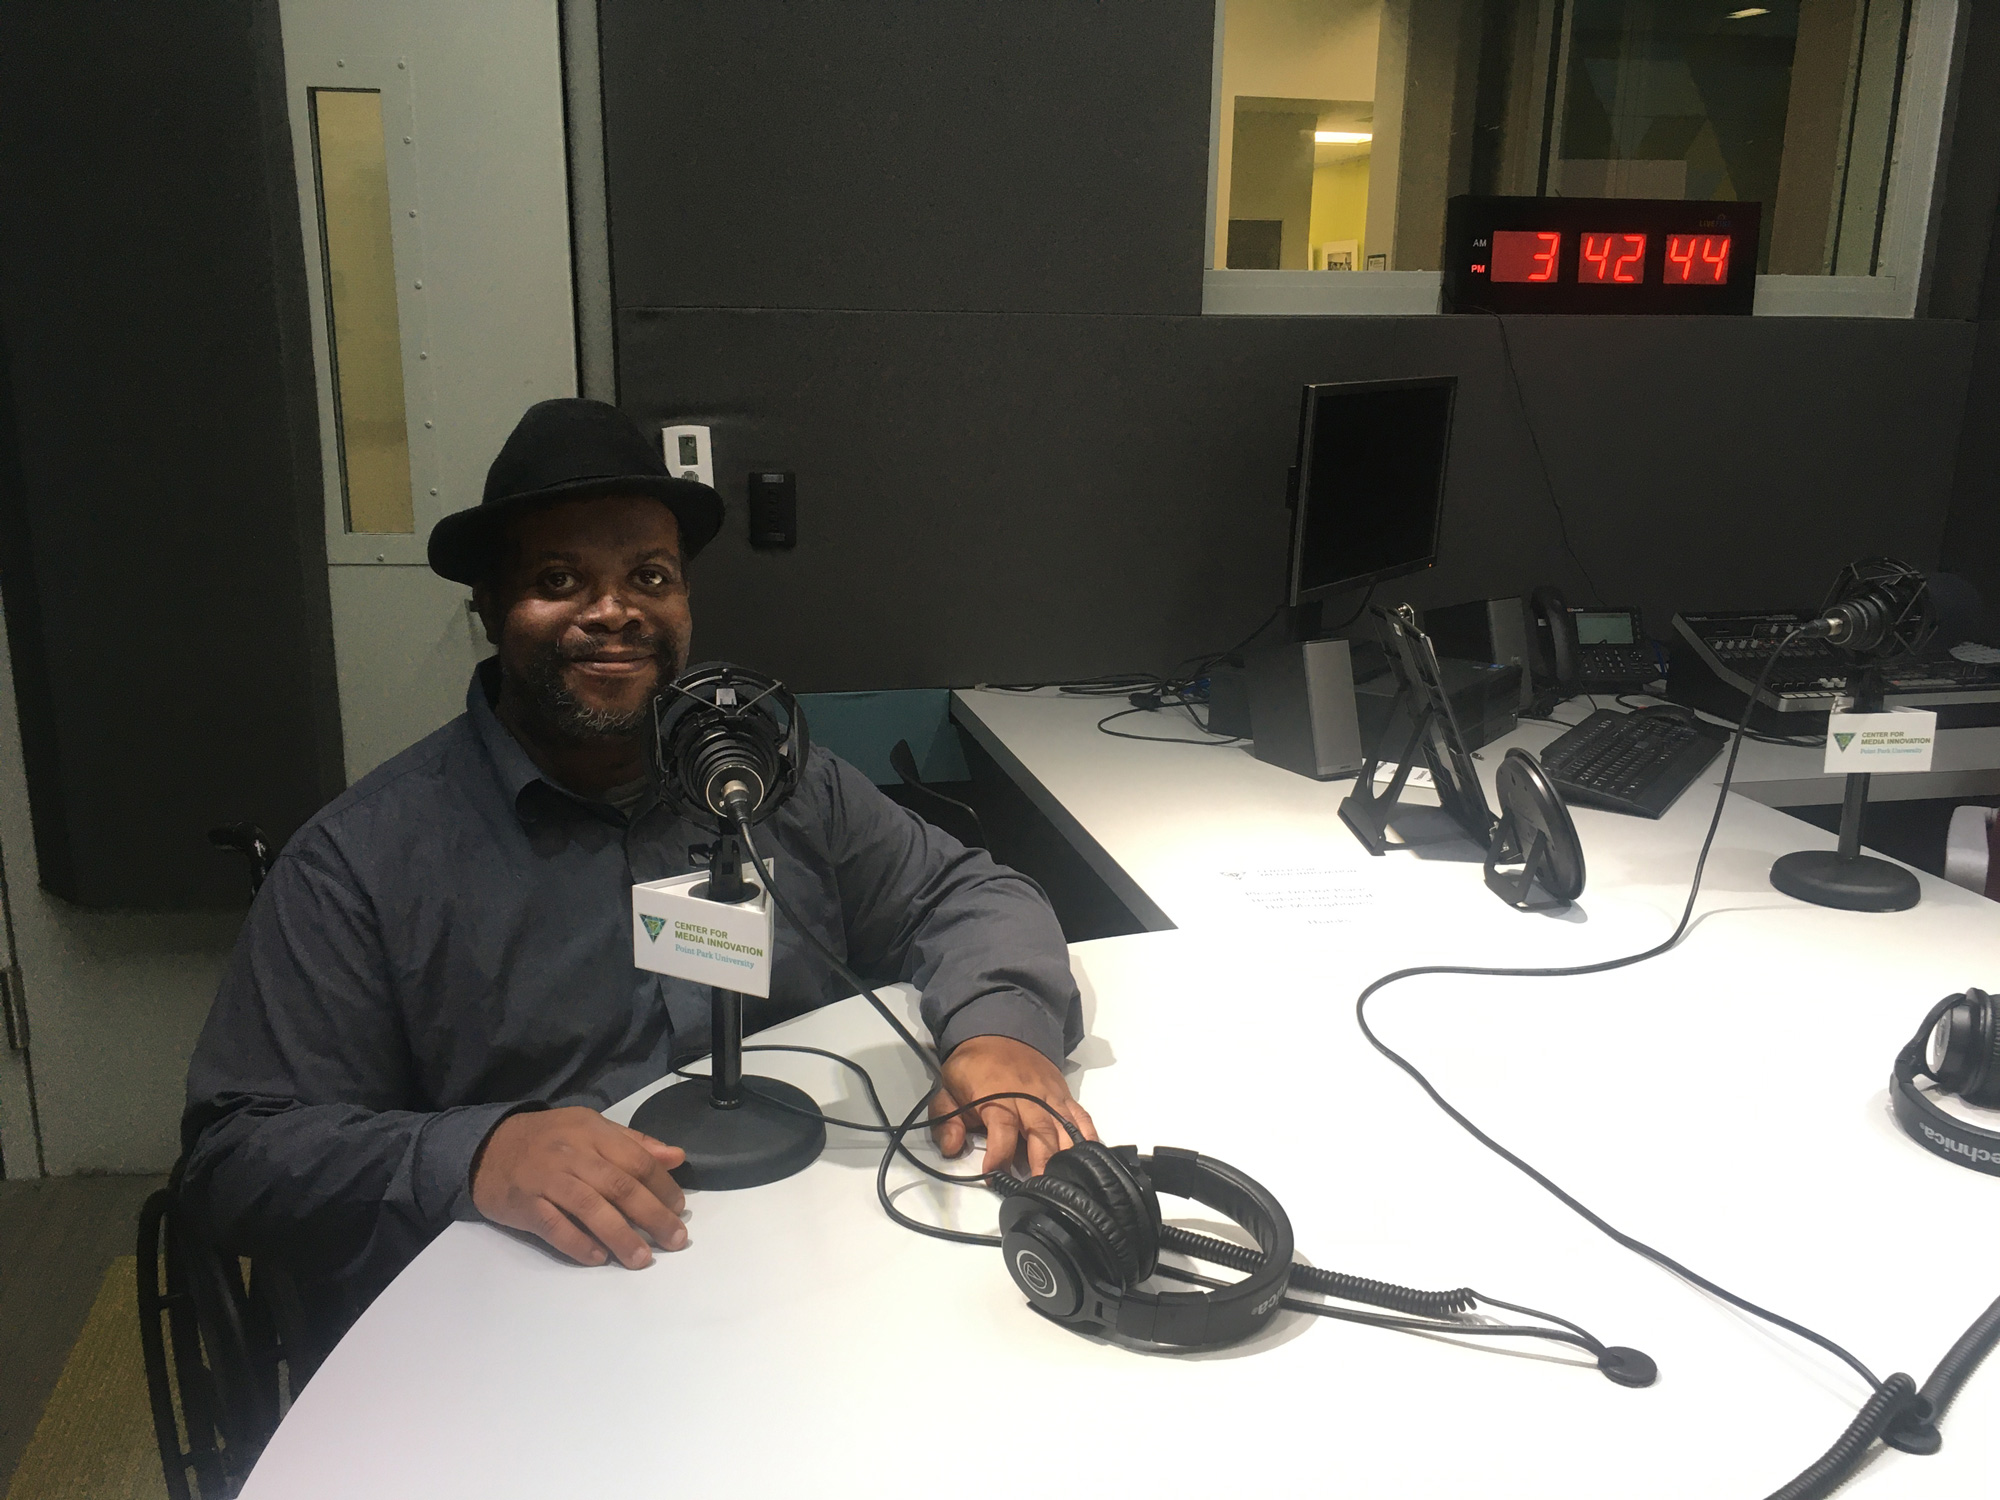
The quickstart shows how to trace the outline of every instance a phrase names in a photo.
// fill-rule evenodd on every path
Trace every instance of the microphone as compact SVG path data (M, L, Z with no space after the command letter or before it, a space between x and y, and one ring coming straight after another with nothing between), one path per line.
M1939 617L1929 578L1921 572L1894 559L1880 558L1853 563L1842 571L1817 618L1799 630L1800 639L1824 639L1858 661L1899 659L1916 656L1937 632Z
M1849 686L1855 709L1866 715L1883 711L1886 668L1916 658L1936 635L1941 620L1929 577L1894 559L1878 558L1855 562L1842 570L1817 618L1797 630L1798 637L1827 640L1853 663ZM1836 850L1800 850L1781 856L1770 869L1773 887L1799 900L1836 909L1875 912L1902 911L1919 903L1920 884L1908 870L1860 851L1870 779L1869 772L1848 773Z
M749 880L743 870L748 825L770 818L794 792L811 747L805 717L793 695L776 679L725 662L695 666L663 688L653 703L653 767L662 801L684 818L714 833L706 877L685 876L634 885L635 961L639 967L710 986L710 1078L686 1080L650 1096L632 1116L632 1128L682 1148L687 1158L674 1174L683 1187L736 1189L779 1180L811 1164L825 1144L823 1119L812 1096L781 1080L743 1075L743 992L768 1000L776 946L767 867ZM669 921L674 922L674 940L659 943Z
M720 834L732 833L741 823L756 824L771 816L793 793L811 746L805 720L793 695L777 679L727 663L706 663L688 670L663 690L654 702L654 766L663 799L689 820Z

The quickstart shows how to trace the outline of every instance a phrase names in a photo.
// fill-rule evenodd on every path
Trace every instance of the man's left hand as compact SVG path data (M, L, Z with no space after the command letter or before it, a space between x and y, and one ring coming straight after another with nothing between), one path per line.
M958 1045L945 1060L942 1071L952 1095L961 1103L996 1094L1021 1093L1046 1102L1047 1108L1023 1098L998 1099L978 1107L977 1113L987 1139L982 1171L1011 1170L1017 1147L1025 1147L1030 1174L1041 1174L1051 1156L1072 1143L1069 1134L1056 1119L1058 1113L1089 1140L1099 1139L1090 1116L1072 1097L1060 1069L1033 1046L1007 1037L991 1035L971 1038ZM969 1133L964 1115L936 1121L956 1106L941 1093L930 1104L935 1141L946 1156L956 1157L966 1149Z

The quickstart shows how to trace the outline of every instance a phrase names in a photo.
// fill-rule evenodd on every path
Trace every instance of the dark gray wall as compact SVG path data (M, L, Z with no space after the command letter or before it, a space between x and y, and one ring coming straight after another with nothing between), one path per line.
M205 844L208 825L251 818L282 838L342 784L321 514L316 417L275 2L164 7L141 0L16 0L0 9L0 384L0 559L42 883L87 906L158 908L240 903L246 872Z
M1985 200L1987 236L1982 257L1972 256L1973 237L1967 234L1957 267L1939 277L1953 286L1956 305L1980 318L1957 455L1954 492L1943 549L1943 564L1975 581L1993 604L2000 605L2000 204L1991 193ZM1977 93L1977 107L1969 97L1955 136L1955 164L1962 164L1974 151L2000 159L2000 7L1981 7L1974 13L1966 47L1965 76L1997 81ZM1962 195L1968 218L1978 207L1976 183ZM1964 270L1965 261L1974 261L1973 275Z
M1565 552L1492 319L1199 317L1213 10L1188 0L1032 0L1005 8L972 1L602 0L605 116L622 403L643 421L710 419L731 524L695 570L699 651L758 663L810 689L916 686L1161 667L1244 634L1276 603L1284 557L1282 491L1302 382L1447 372L1462 378L1441 564L1434 574L1388 586L1380 596L1433 604L1555 581L1584 600L1594 593ZM1660 633L1674 610L1814 603L1842 562L1882 551L1928 566L1938 559L1975 329L1934 321L1519 318L1508 321L1524 403L1577 552L1606 602L1639 604ZM798 470L802 545L792 554L754 554L743 541L742 474L754 464ZM994 184L996 198L968 201L965 184Z

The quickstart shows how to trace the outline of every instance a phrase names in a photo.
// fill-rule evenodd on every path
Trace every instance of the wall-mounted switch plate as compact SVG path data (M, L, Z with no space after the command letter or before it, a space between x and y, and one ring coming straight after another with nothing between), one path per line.
M795 548L797 541L797 510L796 477L792 471L750 471L747 480L749 519L749 539L753 547L783 549Z
M679 425L662 428L662 439L665 462L670 472L680 478L696 480L713 488L714 474L710 427L703 425Z

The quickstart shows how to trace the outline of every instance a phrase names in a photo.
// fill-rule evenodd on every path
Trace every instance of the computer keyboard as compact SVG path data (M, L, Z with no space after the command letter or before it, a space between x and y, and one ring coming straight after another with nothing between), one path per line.
M1720 752L1728 733L1677 711L1622 713L1600 709L1553 741L1540 755L1541 765L1569 802L1650 818L1659 818Z

